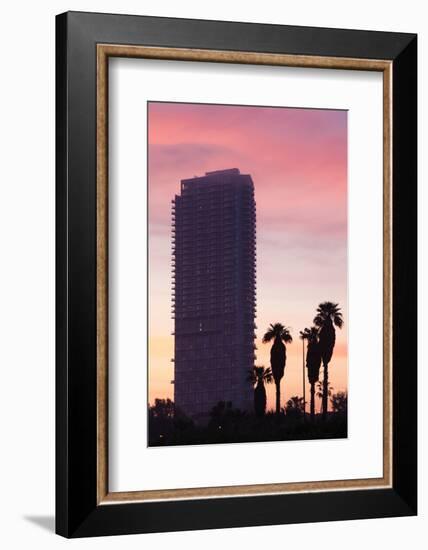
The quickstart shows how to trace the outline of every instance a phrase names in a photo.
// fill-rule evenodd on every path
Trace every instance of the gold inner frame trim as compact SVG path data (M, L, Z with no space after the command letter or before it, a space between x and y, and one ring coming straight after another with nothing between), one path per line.
M148 501L174 499L174 500L304 492L385 488L392 486L392 177L392 61L379 60L245 52L102 44L97 44L97 263L97 503L102 506L111 503ZM119 57L209 62L352 70L374 71L383 72L383 386L383 476L379 478L264 484L234 486L119 492L109 492L108 483L108 61L109 57Z

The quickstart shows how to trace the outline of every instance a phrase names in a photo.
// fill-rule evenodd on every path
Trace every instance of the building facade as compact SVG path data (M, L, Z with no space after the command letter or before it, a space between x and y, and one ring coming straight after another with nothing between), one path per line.
M208 416L211 409L220 401L230 401L235 409L250 410L253 406L253 387L247 379L255 359L256 275L256 208L252 176L241 174L238 168L205 173L205 176L182 180L180 192L172 201L173 315L175 321L174 398L176 407L187 415L196 419Z

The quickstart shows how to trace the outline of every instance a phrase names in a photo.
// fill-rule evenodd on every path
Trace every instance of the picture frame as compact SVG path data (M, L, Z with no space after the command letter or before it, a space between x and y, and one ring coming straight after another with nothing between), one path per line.
M56 437L56 532L64 537L78 537L294 523L415 515L417 511L417 356L416 347L417 303L416 287L417 153L417 36L412 34L302 27L73 12L69 12L56 17ZM110 492L108 485L108 187L108 60L113 57L123 57L257 65L373 71L383 73L383 384L383 478L226 487L154 491L150 496L139 490L123 493Z

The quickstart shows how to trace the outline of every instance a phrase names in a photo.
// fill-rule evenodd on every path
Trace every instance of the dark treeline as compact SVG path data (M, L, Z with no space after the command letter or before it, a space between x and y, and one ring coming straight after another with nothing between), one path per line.
M323 420L320 414L316 415L312 422L303 420L303 398L295 396L290 399L280 413L270 412L260 416L235 409L231 402L220 402L212 409L207 423L196 423L178 411L174 411L174 404L171 400L156 399L155 404L149 408L149 446L252 442L321 439L342 438L347 436L347 416L346 411L347 399L345 393L339 393L331 396L332 411L329 415L327 420Z
M303 329L299 334L303 344L303 397L293 396L281 408L281 381L286 378L286 344L292 343L292 336L289 328L278 322L270 325L263 337L263 343L272 343L270 354L270 367L256 366L248 373L248 381L254 386L254 412L250 413L234 408L232 403L221 401L213 408L205 421L196 423L176 408L171 400L156 399L154 405L150 406L148 412L149 446L289 440L337 438L347 437L347 392L334 393L330 383L328 370L333 354L336 338L335 327L342 328L343 318L339 305L328 301L318 305L312 327ZM265 384L275 383L275 412L266 410L267 400ZM305 393L305 377L310 384L310 409L307 415ZM315 410L315 396L321 400L321 409L318 415ZM322 380L319 379L322 365Z

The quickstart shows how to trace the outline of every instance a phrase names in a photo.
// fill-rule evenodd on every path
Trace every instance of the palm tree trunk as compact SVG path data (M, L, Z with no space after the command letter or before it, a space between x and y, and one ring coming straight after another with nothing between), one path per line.
M324 363L323 391L322 402L322 416L323 420L326 420L327 416L328 406L328 364Z
M310 396L310 414L311 422L315 421L314 420L315 414L315 383L311 383Z
M279 415L280 413L280 383L275 382L276 388L276 414Z
M303 354L302 369L302 373L303 393L303 420L306 421L306 405L305 384L305 352L304 339L302 340L303 348Z
M259 381L255 389L254 394L254 404L255 412L256 416L261 417L265 414L266 406L266 392L264 384L262 381Z

